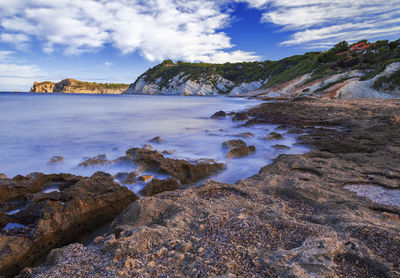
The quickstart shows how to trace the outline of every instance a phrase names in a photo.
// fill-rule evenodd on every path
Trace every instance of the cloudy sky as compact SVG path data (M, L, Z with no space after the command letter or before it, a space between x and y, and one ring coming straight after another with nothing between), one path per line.
M342 40L353 42L365 38L371 40L400 38L400 0L194 0L0 0L0 90L28 90L33 81L58 80L69 77L90 81L131 83L148 68L167 58L175 60L213 62L230 62L264 60L274 60L311 50L323 50Z

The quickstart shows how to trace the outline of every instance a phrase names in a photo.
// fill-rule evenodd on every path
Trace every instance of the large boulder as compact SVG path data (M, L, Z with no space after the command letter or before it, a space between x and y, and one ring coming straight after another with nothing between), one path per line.
M210 163L206 162L192 163L184 160L165 158L159 151L140 148L134 148L127 150L126 155L139 165L139 171L157 171L161 173L166 173L179 180L183 184L187 184L194 183L207 177L225 168L225 164L221 163Z

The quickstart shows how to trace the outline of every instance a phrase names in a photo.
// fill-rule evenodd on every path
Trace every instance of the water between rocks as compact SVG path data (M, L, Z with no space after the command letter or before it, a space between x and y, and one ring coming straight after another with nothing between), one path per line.
M100 170L113 174L123 171L131 171L135 169L120 167L98 167L82 168L77 165L88 157L105 154L110 160L122 156L127 149L149 144L159 151L174 150L173 154L165 156L190 160L210 158L227 163L227 169L210 178L218 181L232 183L257 173L261 167L269 163L281 153L304 153L309 149L296 145L296 134L286 134L286 130L273 130L278 126L272 125L259 125L251 127L239 127L244 122L233 122L229 117L221 120L210 119L211 115L217 111L239 111L258 104L261 101L242 98L216 97L152 96L114 95L31 94L27 93L0 93L0 171L11 177L20 174L25 175L32 172L55 173L70 173L78 175L88 176ZM226 150L221 149L221 142L231 139L238 139L237 135L246 132L254 133L254 137L242 138L249 145L255 145L257 151L250 156L237 159L225 159ZM284 136L284 140L274 140L270 141L260 138L272 131L279 132ZM63 162L53 165L46 164L52 156L64 156ZM147 141L158 135L164 140L160 143L151 143ZM137 184L128 187L135 192L139 191L144 184ZM286 150L272 148L276 144L285 145L291 148Z

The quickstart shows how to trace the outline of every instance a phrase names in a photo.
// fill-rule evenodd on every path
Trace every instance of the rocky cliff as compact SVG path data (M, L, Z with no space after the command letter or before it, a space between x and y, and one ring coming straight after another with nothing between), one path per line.
M107 84L91 82L84 82L69 78L70 79L65 79L57 83L48 81L42 82L35 82L29 92L36 93L66 93L89 94L121 94L130 86L125 84Z
M259 95L273 97L297 96L301 95L337 98L369 98L378 97L395 98L400 97L400 53L399 42L379 41L362 51L355 51L346 42L342 42L326 52L311 52L286 58L278 61L271 61L244 63L233 63L217 64L174 62L167 60L143 73L126 91L127 94L194 95L221 95L238 96Z

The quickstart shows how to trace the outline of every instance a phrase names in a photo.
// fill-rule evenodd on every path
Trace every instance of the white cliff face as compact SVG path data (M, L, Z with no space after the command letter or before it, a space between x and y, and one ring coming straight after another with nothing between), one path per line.
M395 72L395 71L400 70L400 62L396 62L398 63L393 63L387 66L384 71L373 78L365 81L353 80L341 88L337 93L338 98L400 98L400 89L398 88L389 94L383 91L378 91L372 88L375 81L379 78L383 76L388 76Z
M263 84L264 82L261 80L257 81L255 81L248 83L243 83L240 85L232 89L230 93L229 92L229 96L241 96L245 95L250 92L260 88Z
M232 82L217 75L209 77L202 77L197 80L192 80L187 76L181 73L169 80L167 87L160 87L161 79L159 78L153 83L148 83L142 78L139 79L133 87L133 83L125 93L128 94L148 94L152 95L156 94L161 95L192 95L201 96L225 94L230 91L229 96L242 96L249 92L258 88L262 85L262 81L257 81L249 83L242 83L241 85L237 86Z

